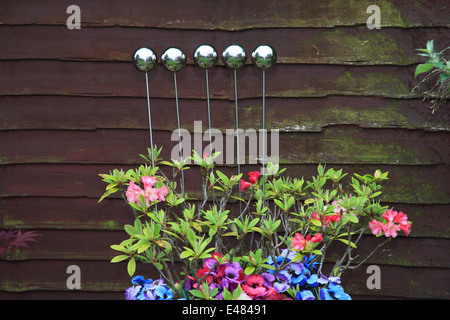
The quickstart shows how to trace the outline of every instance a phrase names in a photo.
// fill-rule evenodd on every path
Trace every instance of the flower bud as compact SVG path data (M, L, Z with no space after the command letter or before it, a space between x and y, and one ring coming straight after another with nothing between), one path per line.
M377 179L379 179L380 178L382 174L380 170L376 170L374 174L374 178Z

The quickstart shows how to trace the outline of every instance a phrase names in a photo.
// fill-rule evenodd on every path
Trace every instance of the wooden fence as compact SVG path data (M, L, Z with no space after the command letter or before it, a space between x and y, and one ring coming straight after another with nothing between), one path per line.
M434 116L418 93L410 91L421 78L414 79L415 66L424 61L415 52L433 38L438 50L450 45L448 0L346 1L342 0L284 1L144 1L76 0L81 10L81 29L70 30L66 27L68 0L20 1L2 0L0 9L0 229L36 230L41 235L30 249L21 249L13 256L0 255L0 299L123 299L123 291L130 283L124 264L112 264L108 261L116 254L109 246L126 238L122 225L133 221L123 200L112 198L96 204L105 187L97 175L115 168L131 169L142 162L139 156L149 146L145 83L144 75L133 67L130 56L141 46L151 47L159 56L168 47L177 46L187 54L187 66L177 74L182 127L191 130L196 120L207 124L204 72L193 64L193 53L199 44L210 43L221 53L229 44L240 43L249 54L257 45L268 43L278 52L278 64L267 72L267 129L280 129L280 161L292 176L311 177L319 163L348 172L371 173L378 169L390 172L390 180L385 184L384 203L406 213L414 223L410 237L401 235L377 253L362 267L348 274L348 290L354 298L449 299L449 224L449 191L450 111L445 101ZM177 128L172 75L160 65L149 73L155 143L164 147L164 156L168 157L175 142L171 141L171 131ZM210 73L213 125L222 131L234 125L233 73L220 62ZM238 72L240 121L242 129L259 128L261 124L261 72L249 63ZM382 273L381 290L366 288L367 265L379 265ZM69 290L66 284L70 264L81 268L81 290ZM381 29L367 29L368 5L378 5L381 10ZM374 236L366 235L359 250L363 253L377 244ZM195 189L197 178L195 170L186 177L188 190ZM244 165L243 173L255 169L257 165ZM138 273L152 272L149 268L139 267ZM232 172L236 167L224 167L224 171Z

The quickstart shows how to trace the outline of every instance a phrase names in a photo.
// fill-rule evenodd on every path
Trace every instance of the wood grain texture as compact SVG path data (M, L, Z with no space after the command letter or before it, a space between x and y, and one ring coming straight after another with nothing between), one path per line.
M365 25L370 14L366 12L369 5L378 5L383 15L381 27L400 27L404 28L422 26L448 26L450 20L445 10L447 2L443 0L428 1L398 0L391 1L367 0L350 2L343 0L322 0L311 2L306 0L298 1L267 1L263 2L254 0L243 2L237 0L222 2L213 2L202 0L185 1L181 4L176 0L172 0L163 2L139 0L134 2L132 7L120 1L108 1L104 0L93 2L85 0L80 0L77 4L82 10L82 27L93 26L123 26L185 29L226 30L230 31L259 28L278 28L307 27L305 28ZM69 15L65 12L71 1L50 0L38 5L33 1L19 1L5 0L0 11L0 20L5 24L26 24L65 25Z
M0 67L3 71L0 77L0 95L54 95L146 97L144 74L136 70L130 63L120 62L79 62L36 60L0 61ZM266 97L298 98L303 97L324 97L332 95L375 96L389 98L418 98L417 92L411 92L414 82L414 67L384 66L362 66L358 67L330 65L278 65L266 72ZM206 91L204 83L204 71L198 67L188 66L177 72L178 94L180 99L206 99ZM239 99L262 97L262 71L252 66L246 66L239 70L237 79L239 90L238 95ZM225 67L216 67L210 74L210 93L212 98L234 100L233 72ZM159 65L149 73L150 89L150 96L160 98L175 98L173 75L162 66Z
M98 199L105 191L105 185L97 174L106 173L116 168L126 170L136 167L132 165L119 165L41 164L28 164L26 165L12 165L0 166L0 174L4 177L0 182L0 197L6 197L19 196L23 197L46 196L71 197L93 197ZM389 183L385 184L382 200L386 202L420 204L449 204L449 187L447 180L449 165L412 166L360 165L341 165L334 169L342 168L344 172L365 174L379 169L384 172L389 171ZM201 184L200 171L196 166L185 173L186 188L188 195L194 199L200 199L201 195L197 186ZM284 172L292 177L310 177L317 174L317 165L285 165L288 171ZM241 168L244 175L251 171L260 170L259 165L246 165ZM235 167L224 167L220 170L229 176L237 171ZM166 174L171 177L171 171L167 170Z
M450 134L446 132L436 133L426 133L422 131L412 131L406 132L399 130L365 129L351 128L345 127L330 127L319 133L309 133L297 134L285 133L277 134L268 132L269 155L273 156L275 145L278 145L278 162L282 164L311 163L372 164L419 165L444 164L450 151ZM146 150L149 146L149 130L99 130L91 131L18 130L0 132L0 140L4 141L2 147L4 151L0 151L0 164L50 163L108 163L139 164L143 162L138 154L147 154ZM229 147L227 143L236 141L234 135L224 132L213 133L214 143L218 146L216 150L221 152L220 164L225 164L227 158L236 159L236 147ZM162 158L170 159L178 145L178 135L174 133L156 131L153 138L154 143L163 148ZM202 127L202 132L191 134L183 133L183 139L190 139L183 148L189 145L183 152L190 154L193 148L200 154L208 150L209 140L206 127ZM261 152L261 143L253 156L250 153L251 141L260 141L258 131L246 131L241 137L249 136L242 152L248 155L244 163L255 163L256 152ZM227 163L236 164L236 160Z
M187 64L194 64L193 55L197 47L205 42L213 44L220 56L225 48L232 43L240 43L249 55L259 44L268 43L277 51L277 64L337 64L360 65L408 65L424 61L424 58L417 55L415 49L425 47L427 40L434 39L437 50L442 50L448 38L447 29L442 27L405 29L391 28L382 28L375 32L365 26L357 27L340 27L332 29L325 28L252 29L235 32L218 31L213 32L189 29L184 30L133 28L126 27L104 28L83 28L74 32L63 26L15 26L1 25L0 32L4 35L0 41L4 46L0 54L0 59L40 59L86 61L115 61L130 62L135 50L142 46L149 46L160 57L168 45L168 38L176 46L185 52ZM221 57L216 64L223 65ZM251 64L251 59L247 59L247 64ZM39 37L39 43L33 40Z
M435 116L427 109L427 103L419 99L393 99L370 97L331 96L319 98L266 98L266 128L277 129L283 132L320 132L330 125L354 125L364 128L387 128L416 129L430 131L450 131L450 108L441 108ZM0 96L0 130L44 129L81 130L110 129L148 129L147 98L48 96ZM152 126L155 131L172 131L177 129L175 99L151 98L152 118ZM180 103L180 118L183 128L194 131L194 121L202 121L204 130L207 125L207 100L183 99ZM262 107L262 98L238 100L239 125L243 130L262 127L261 111ZM235 101L211 100L212 126L222 131L235 128Z

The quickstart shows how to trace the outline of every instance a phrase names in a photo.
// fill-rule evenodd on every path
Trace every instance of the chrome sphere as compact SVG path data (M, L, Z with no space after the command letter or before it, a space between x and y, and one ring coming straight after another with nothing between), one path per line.
M161 60L165 68L170 71L175 72L180 70L185 66L186 62L186 57L184 53L179 49L174 47L171 47L166 50L161 56Z
M253 51L251 57L253 64L257 67L261 69L266 70L274 66L276 62L277 58L276 52L275 51L271 46L267 45L260 45Z
M194 60L197 65L202 68L210 68L214 66L216 64L218 55L215 49L215 48L210 45L205 44L200 46L199 46L196 50L194 54Z
M157 62L157 56L151 49L144 47L137 49L133 55L133 60L134 64L138 70L142 71L147 72L154 68Z
M238 69L244 66L246 61L246 54L244 49L239 45L234 44L229 46L223 51L222 55L222 59L225 65L230 68L234 69Z

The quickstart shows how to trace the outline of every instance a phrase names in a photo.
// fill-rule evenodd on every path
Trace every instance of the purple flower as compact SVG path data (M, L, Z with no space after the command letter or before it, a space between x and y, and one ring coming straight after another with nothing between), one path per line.
M279 271L276 277L277 281L273 284L273 286L276 290L276 291L280 293L285 291L290 287L291 279L291 275L286 269Z
M140 291L142 287L140 286L131 286L125 290L125 299L128 300L137 300L137 298L136 298Z
M275 280L275 276L273 274L269 273L262 273L262 276L264 280L264 284L263 285L268 288L271 288L272 286L273 281Z

